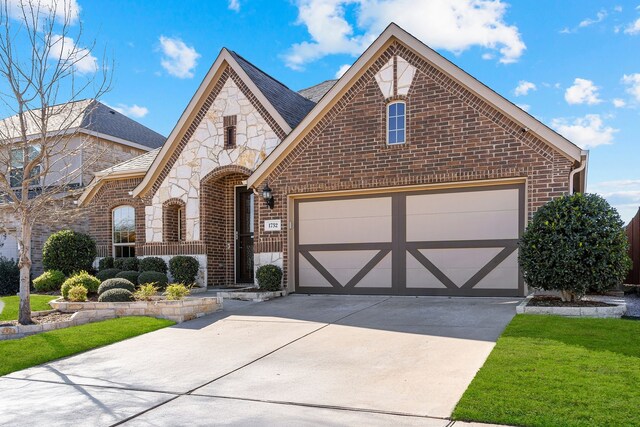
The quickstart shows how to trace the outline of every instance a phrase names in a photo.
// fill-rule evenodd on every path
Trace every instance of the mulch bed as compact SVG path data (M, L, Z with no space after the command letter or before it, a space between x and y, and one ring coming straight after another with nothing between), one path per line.
M32 317L33 324L45 324L61 322L70 320L71 316L75 313L68 313L55 312L44 315L36 317ZM16 319L11 321L7 321L0 323L0 327L3 326L15 326L19 323Z
M614 304L610 304L598 301L586 300L577 301L573 302L566 302L562 301L560 297L552 296L536 296L531 299L527 305L529 306L552 307L605 307L614 306Z

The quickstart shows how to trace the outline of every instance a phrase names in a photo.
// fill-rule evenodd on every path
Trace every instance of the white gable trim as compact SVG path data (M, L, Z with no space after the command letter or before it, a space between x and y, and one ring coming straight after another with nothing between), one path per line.
M254 188L259 185L286 155L296 146L299 141L307 132L337 100L336 98L355 82L370 63L377 57L378 53L388 46L394 38L411 49L431 64L505 114L569 159L579 162L586 152L501 96L430 48L394 23L391 23L385 30L359 58L328 92L295 129L266 159L247 180L247 185Z

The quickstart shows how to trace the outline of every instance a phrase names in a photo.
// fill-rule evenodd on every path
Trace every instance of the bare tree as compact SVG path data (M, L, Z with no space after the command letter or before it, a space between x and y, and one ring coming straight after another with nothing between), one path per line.
M82 28L78 20L78 8L75 0L0 0L0 113L5 118L0 125L0 208L11 211L17 220L18 260L20 271L20 297L19 324L32 323L30 305L31 244L34 225L55 225L64 220L68 222L79 211L74 203L81 188L83 170L91 160L85 154L90 152L94 159L100 156L99 150L89 145L97 145L95 139L79 132L81 127L87 127L88 109L94 108L96 100L108 90L112 68L92 55L95 40L82 48ZM82 161L78 164L77 158L82 153Z

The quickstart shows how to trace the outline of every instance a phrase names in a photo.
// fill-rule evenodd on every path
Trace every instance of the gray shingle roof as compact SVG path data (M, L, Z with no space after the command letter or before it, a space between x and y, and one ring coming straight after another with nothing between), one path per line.
M157 148L141 155L130 159L106 169L101 171L96 174L99 175L108 175L114 173L126 172L129 171L148 170L151 165L157 156L161 148Z
M315 105L314 103L289 88L264 72L231 50L230 53L258 88L288 124L291 128L295 128Z
M302 90L298 91L299 94L315 103L319 102L320 99L334 86L338 79L334 79L332 80L327 80L323 82Z

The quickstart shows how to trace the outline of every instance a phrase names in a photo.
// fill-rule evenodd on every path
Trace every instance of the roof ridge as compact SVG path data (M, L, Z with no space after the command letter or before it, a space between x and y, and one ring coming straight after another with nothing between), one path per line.
M295 93L297 92L293 90L286 85L282 82L263 70L259 67L254 64L235 51L233 50L229 50L232 54L239 58L253 67L264 75L285 88Z

